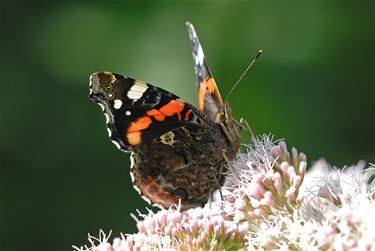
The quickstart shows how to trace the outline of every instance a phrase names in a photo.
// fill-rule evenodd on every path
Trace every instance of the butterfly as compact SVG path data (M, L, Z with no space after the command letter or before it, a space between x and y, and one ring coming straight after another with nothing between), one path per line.
M106 118L106 124L109 136L112 141L120 150L131 153L131 175L134 186L146 200L153 204L166 208L174 204L180 203L182 210L204 205L209 199L213 192L224 184L227 168L227 161L234 158L240 146L240 127L233 118L232 111L228 103L223 102L215 81L210 71L197 35L192 23L186 23L193 50L193 56L198 89L198 101L199 107L195 107L169 92L149 83L111 72L101 72L93 73L90 77L90 91L89 98L97 103L102 109Z

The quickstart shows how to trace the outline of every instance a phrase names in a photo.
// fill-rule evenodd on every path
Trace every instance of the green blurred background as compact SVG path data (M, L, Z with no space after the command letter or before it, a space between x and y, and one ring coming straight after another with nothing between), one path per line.
M96 235L100 227L107 231L113 229L115 237L121 232L128 233L136 231L135 223L129 215L147 206L132 187L129 172L129 155L117 150L108 138L103 115L99 107L88 100L88 77L93 72L105 70L124 74L156 84L196 104L195 78L190 44L184 22L188 19L194 24L203 45L209 64L224 97L259 49L263 49L264 54L235 91L230 101L237 117L244 117L249 121L256 133L272 133L277 138L285 138L289 146L293 145L307 154L310 163L322 156L338 167L355 163L360 159L374 163L375 117L374 2L345 1L235 2L123 2L119 1L91 3L68 1L58 3L14 1L2 4L1 79L1 250L71 250L71 245L85 245L88 232Z

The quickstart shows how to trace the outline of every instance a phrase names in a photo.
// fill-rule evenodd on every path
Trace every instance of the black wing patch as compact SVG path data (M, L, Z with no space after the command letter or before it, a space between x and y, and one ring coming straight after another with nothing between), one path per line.
M179 97L169 92L142 81L117 74L108 72L99 72L91 75L90 80L90 98L100 105L106 117L106 122L109 135L115 145L122 150L128 151L141 144L146 144L159 137L167 132L183 126L192 126L201 127L210 123L208 118L193 106L179 99Z

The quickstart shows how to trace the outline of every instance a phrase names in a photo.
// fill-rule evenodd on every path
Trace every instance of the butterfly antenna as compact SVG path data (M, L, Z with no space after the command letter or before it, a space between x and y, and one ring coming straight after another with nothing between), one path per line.
M233 86L225 99L225 101L226 103L232 93L239 83L249 70L256 61L260 56L262 54L262 50L259 50L257 54L251 62L243 73L237 81Z

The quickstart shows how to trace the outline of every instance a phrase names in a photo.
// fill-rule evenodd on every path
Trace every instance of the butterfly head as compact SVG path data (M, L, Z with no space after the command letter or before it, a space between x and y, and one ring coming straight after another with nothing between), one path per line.
M229 121L233 120L233 116L231 107L230 107L229 103L225 103L221 108L216 117L216 121L218 122L225 123Z
M229 142L231 147L227 153L231 158L235 155L238 149L239 145L241 141L240 134L240 128L236 122L233 116L231 107L228 103L224 103L222 107L220 112L216 114L216 121L221 127Z

